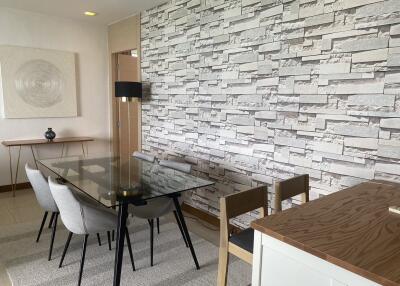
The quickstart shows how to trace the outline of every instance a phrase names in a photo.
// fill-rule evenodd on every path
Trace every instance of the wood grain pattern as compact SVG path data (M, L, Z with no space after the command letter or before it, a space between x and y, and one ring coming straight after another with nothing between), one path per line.
M252 227L257 230L328 261L380 284L389 286L400 285L400 215L390 214L387 208L392 205L400 205L400 184L381 181L370 181L305 204L253 222Z
M17 140L12 140L2 141L2 144L7 147L18 146L32 145L53 144L80 142L85 142L94 141L94 138L88 137L66 137L64 138L55 138L54 140L50 141L46 139L37 139Z

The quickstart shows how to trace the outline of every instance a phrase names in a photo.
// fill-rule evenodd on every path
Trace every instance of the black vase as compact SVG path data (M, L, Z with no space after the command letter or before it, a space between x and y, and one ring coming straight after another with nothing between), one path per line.
M53 128L48 128L48 129L45 133L44 135L45 137L48 141L52 141L56 136L56 133L51 129Z

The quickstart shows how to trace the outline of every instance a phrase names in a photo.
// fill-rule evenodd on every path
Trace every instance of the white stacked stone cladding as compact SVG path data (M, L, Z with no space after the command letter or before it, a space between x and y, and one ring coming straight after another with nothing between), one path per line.
M218 214L218 198L222 195L268 183L273 201L273 182L299 174L310 173L311 195L314 199L366 180L377 179L400 181L400 0L173 0L165 4L142 13L142 79L151 86L150 94L143 99L143 150L161 157L177 157L194 164L194 171L200 176L218 181L214 187L194 192L187 200L196 207Z

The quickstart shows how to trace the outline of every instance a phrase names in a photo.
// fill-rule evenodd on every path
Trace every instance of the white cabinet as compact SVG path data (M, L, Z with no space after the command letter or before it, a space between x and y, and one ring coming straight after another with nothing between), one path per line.
M274 238L255 230L255 236L253 260L252 286L378 286L378 284L347 270L326 261Z

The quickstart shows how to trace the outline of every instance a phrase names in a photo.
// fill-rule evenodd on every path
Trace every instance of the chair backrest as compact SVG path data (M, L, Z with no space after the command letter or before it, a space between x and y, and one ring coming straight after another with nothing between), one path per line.
M34 169L30 167L28 163L25 166L26 173L29 181L32 186L34 192L37 200L39 204L45 211L58 212L58 208L51 193L49 186L47 181L40 170Z
M259 187L244 191L229 195L225 197L220 198L220 245L225 246L228 244L230 229L229 219L230 219L254 210L259 209L260 214L260 218L264 217L268 215L268 198L267 185Z
M278 212L282 211L282 201L298 195L303 194L302 202L305 203L309 201L309 175L305 174L291 178L287 180L281 181L276 183L275 190L275 212Z
M174 169L180 171L187 173L190 173L191 171L192 166L191 165L187 163L183 163L170 160L160 160L159 165Z
M155 161L155 157L154 155L150 155L146 154L136 151L133 153L133 157L143 160L151 162L154 162Z
M72 191L65 185L58 184L53 178L49 177L48 181L49 183L50 189L56 203L59 209L61 218L66 228L70 231L76 234L86 234L82 213L82 210L80 202L74 195Z
M228 220L235 217L260 208L260 217L263 217L267 215L268 195L267 186L262 186L233 194L220 198L220 208L221 216Z

